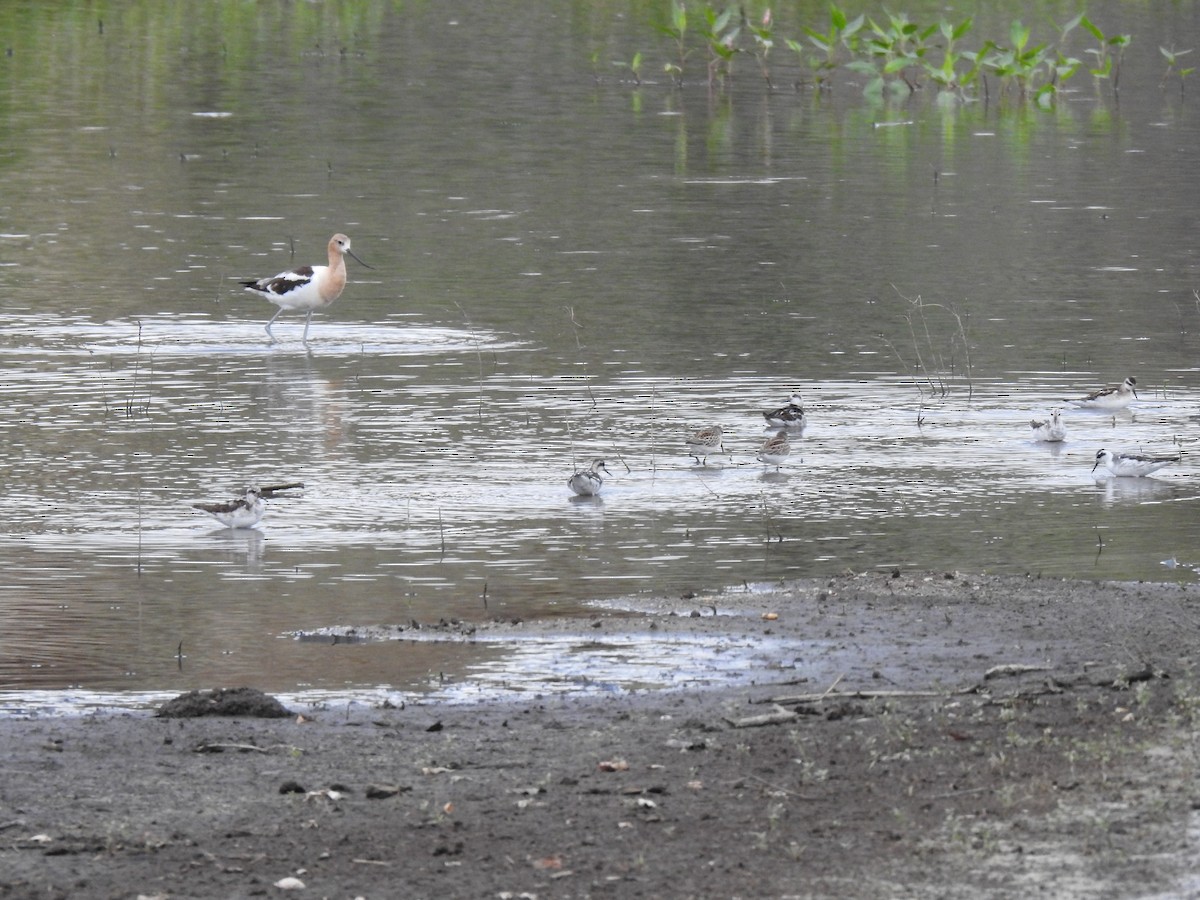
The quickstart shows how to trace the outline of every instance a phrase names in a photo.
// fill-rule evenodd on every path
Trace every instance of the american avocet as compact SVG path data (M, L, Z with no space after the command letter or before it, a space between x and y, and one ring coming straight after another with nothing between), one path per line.
M685 443L691 456L696 459L697 464L705 464L708 454L715 449L719 448L724 452L722 440L723 436L723 431L720 425L713 425L697 431L687 438Z
M1051 412L1049 420L1030 420L1033 440L1045 442L1055 443L1064 441L1066 436L1066 426L1062 420L1060 411L1056 409Z
M786 429L780 429L776 434L768 438L763 444L757 456L758 460L767 465L774 465L777 471L787 459L791 451Z
M603 459L594 459L587 470L578 471L567 480L568 487L577 495L584 496L594 496L598 494L603 484L603 477L599 474L611 475Z
M193 504L193 508L206 512L226 527L235 529L250 528L261 520L265 511L265 503L262 498L262 491L256 487L248 487L240 498L225 503L207 504Z
M1133 400L1138 398L1135 387L1137 379L1131 376L1126 378L1120 385L1107 387L1094 392L1083 398L1068 401L1076 406L1082 408L1109 410L1121 409L1127 407Z
M1180 455L1152 455L1124 454L1102 449L1097 452L1093 472L1103 464L1112 475L1120 477L1143 477L1180 460Z
M350 240L345 234L334 234L328 244L328 266L305 266L262 279L240 282L248 292L264 297L280 307L264 328L273 341L271 325L286 310L308 310L302 341L306 342L313 311L331 304L343 293L347 278L344 256L349 255L367 268L372 268L352 253Z
M768 425L772 427L803 429L805 422L805 416L799 393L793 393L787 405L762 413Z

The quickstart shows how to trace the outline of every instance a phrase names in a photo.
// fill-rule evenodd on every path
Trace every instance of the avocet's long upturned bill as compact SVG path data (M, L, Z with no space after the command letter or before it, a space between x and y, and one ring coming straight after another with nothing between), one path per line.
M723 431L720 425L713 425L697 431L686 439L686 445L691 456L696 459L697 464L706 463L707 455L712 451L718 448L724 451L722 440L723 436Z
M598 494L603 484L603 478L600 473L601 471L606 475L612 474L607 469L603 459L594 459L588 469L577 472L570 477L567 482L568 486L578 496L594 496Z
M1059 410L1055 409L1051 412L1049 420L1031 420L1030 425L1034 440L1054 443L1064 441L1066 436L1066 427Z
M236 529L250 528L261 520L265 511L265 503L261 496L261 491L255 487L248 487L241 497L227 503L207 504L193 504L194 508L206 512L226 527Z
M783 428L802 429L805 424L805 416L799 393L793 393L790 398L788 404L773 410L766 411L762 413L769 426Z
M1180 460L1180 455L1149 455L1125 454L1102 449L1097 452L1093 470L1093 474L1098 466L1104 465L1112 475L1120 477L1144 477Z
M1134 399L1138 399L1135 387L1137 379L1131 376L1126 378L1120 385L1107 387L1094 392L1082 398L1069 401L1078 407L1083 408L1110 410L1126 408Z
M778 471L789 455L791 450L786 429L780 429L777 433L766 440L763 444L757 456L758 460L767 465L773 465Z
M273 341L271 325L286 310L308 311L302 340L306 342L313 311L331 304L342 294L347 281L347 275L344 256L348 255L367 268L373 268L365 263L352 252L350 238L341 233L333 235L328 244L328 266L305 266L262 279L240 282L247 291L267 299L280 307L264 328Z

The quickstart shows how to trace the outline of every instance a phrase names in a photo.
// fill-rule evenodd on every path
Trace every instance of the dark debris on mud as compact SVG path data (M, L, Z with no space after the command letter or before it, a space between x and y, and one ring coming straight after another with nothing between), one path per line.
M208 716L266 718L283 718L294 715L276 699L259 690L247 687L196 690L185 693L163 703L156 714L162 718L194 718Z

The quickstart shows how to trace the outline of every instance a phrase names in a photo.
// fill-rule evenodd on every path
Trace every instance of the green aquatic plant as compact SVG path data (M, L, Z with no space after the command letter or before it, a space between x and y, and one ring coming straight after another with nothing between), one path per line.
M612 64L616 67L628 69L634 80L635 85L641 86L641 75L640 75L643 58L642 53L638 52L628 61L614 60Z
M1097 64L1088 71L1098 80L1111 78L1114 93L1119 91L1120 67L1124 51L1131 41L1131 35L1107 35L1085 15L1079 15L1078 24L1089 32L1098 41L1098 47L1090 48L1085 52L1094 55Z
M682 87L689 56L698 51L705 54L708 86L730 79L738 53L752 53L768 91L775 89L770 53L779 44L789 49L800 73L811 72L811 83L819 90L828 90L839 67L865 76L864 94L879 95L885 90L912 95L928 84L936 87L937 103L950 104L991 99L994 83L996 99L1009 97L1045 108L1054 105L1063 85L1083 68L1084 63L1069 52L1068 38L1079 28L1098 42L1086 52L1095 58L1087 68L1098 81L1108 79L1116 92L1123 55L1132 38L1126 34L1107 35L1082 12L1060 27L1057 40L1037 41L1031 28L1018 19L1011 21L1004 41L986 38L976 50L961 46L976 24L971 16L956 22L944 17L931 24L920 24L904 12L887 12L882 18L850 17L836 3L829 4L826 26L800 25L800 34L781 34L774 24L771 7L752 18L741 5L719 6L707 1L690 12L683 0L671 0L665 21L656 27L673 45L669 60L662 67ZM1164 80L1177 76L1182 80L1194 70L1178 65L1179 52L1161 49L1169 64ZM630 62L614 63L631 70L640 83L640 53ZM808 80L801 74L792 82L797 89Z
M814 57L810 64L813 69L816 83L819 88L826 88L829 76L838 66L840 53L844 49L853 54L857 49L857 36L865 21L864 15L860 15L852 20L848 19L844 11L834 4L830 4L829 32L821 32L812 27L804 26L803 30L811 43L824 55L820 57Z
M727 7L719 13L710 5L706 4L700 32L706 43L708 54L707 74L709 86L713 85L720 76L732 77L732 64L738 50L737 43L741 28L741 20L734 17L735 7Z
M673 77L677 84L682 85L686 61L691 52L687 46L688 16L685 4L679 0L671 0L669 23L659 26L659 30L671 38L675 45L675 62L667 62L664 66L664 70Z
M1044 44L1029 45L1031 30L1016 19L1010 27L1010 48L997 46L986 60L986 64L1000 80L1002 92L1007 84L1015 84L1019 98L1023 99L1031 95L1045 61L1046 49Z
M1191 53L1192 49L1178 51L1170 50L1160 46L1160 51L1167 61L1168 66L1160 83L1160 88L1165 86L1173 75L1177 75L1180 82L1180 91L1182 95L1184 88L1184 81L1186 77L1195 71L1195 67L1180 67L1179 62L1179 57Z
M772 26L772 15L769 6L764 12L758 25L746 21L746 27L751 35L754 42L754 54L759 64L760 72L769 91L774 89L768 62L769 54L774 45Z
M967 57L955 49L955 45L972 27L973 19L969 17L956 25L945 19L939 21L937 28L944 42L941 62L936 66L926 59L921 60L924 72L939 87L939 98L961 96L962 91L974 83L978 73L978 64L967 68L966 75L959 73L959 64Z
M863 41L867 51L880 63L879 74L884 82L897 77L908 89L910 93L916 89L915 81L905 73L909 69L923 69L923 61L928 49L927 41L937 32L937 25L921 26L910 20L906 14L889 14L887 22L882 26L873 19L868 20L872 34Z

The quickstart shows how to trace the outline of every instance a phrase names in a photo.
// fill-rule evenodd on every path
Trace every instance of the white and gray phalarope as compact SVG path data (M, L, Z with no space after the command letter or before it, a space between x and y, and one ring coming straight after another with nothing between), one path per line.
M578 496L594 496L598 494L603 484L602 472L606 475L611 475L603 459L594 459L587 470L578 471L567 480L568 487Z
M265 503L261 496L262 492L258 487L248 487L240 498L224 503L205 504L201 503L193 504L193 508L206 512L227 528L236 529L250 528L261 520L265 511Z
M1131 376L1125 379L1120 385L1106 387L1081 398L1068 401L1080 408L1090 409L1111 410L1123 409L1138 397L1135 387L1137 379Z
M1056 409L1051 411L1049 420L1030 420L1033 440L1044 442L1055 443L1064 441L1066 437L1066 424L1062 421L1060 411Z
M274 342L271 325L286 310L307 310L307 316L302 341L306 342L313 310L331 305L342 293L348 280L344 258L347 254L367 268L371 268L352 252L350 238L341 233L333 235L328 244L328 266L305 266L262 279L240 282L248 292L264 297L280 308L264 328Z
M790 398L788 404L773 410L762 412L768 426L780 428L803 429L806 423L804 411L799 393L793 393Z
M1111 474L1118 477L1144 477L1180 460L1180 455L1154 455L1126 454L1102 449L1097 452L1093 472L1103 464Z

